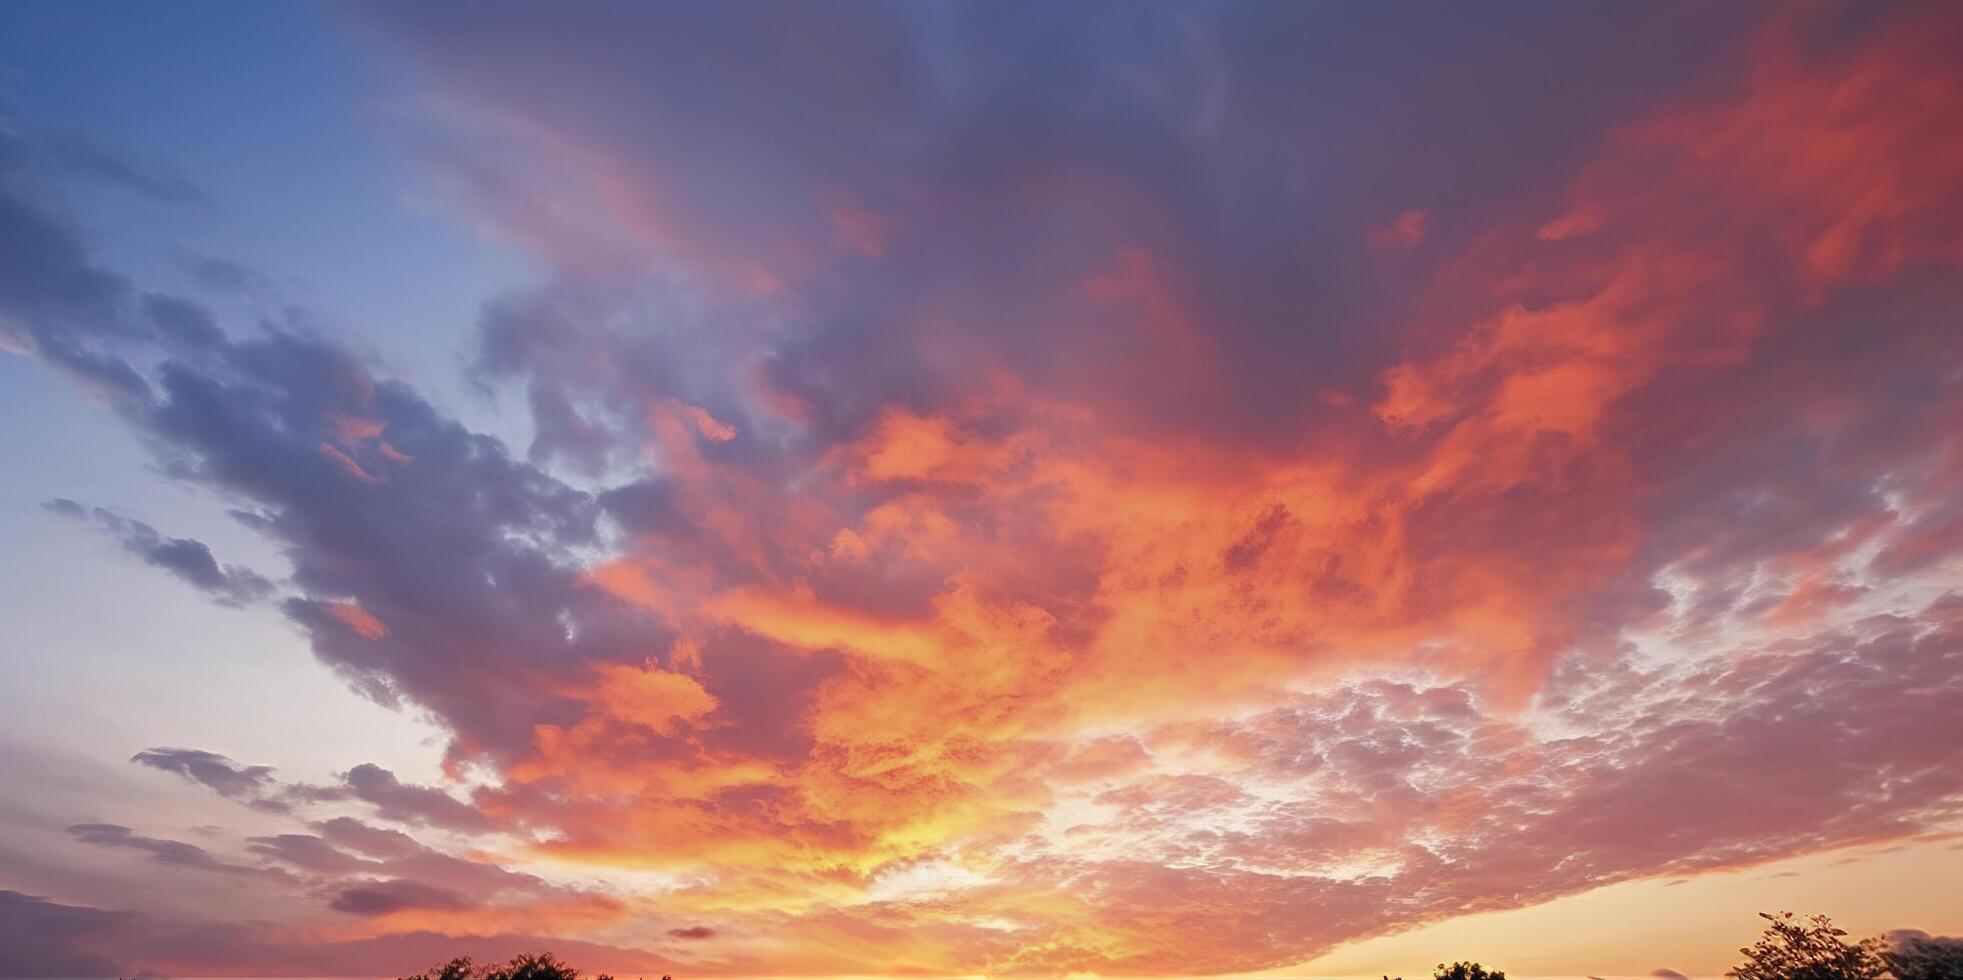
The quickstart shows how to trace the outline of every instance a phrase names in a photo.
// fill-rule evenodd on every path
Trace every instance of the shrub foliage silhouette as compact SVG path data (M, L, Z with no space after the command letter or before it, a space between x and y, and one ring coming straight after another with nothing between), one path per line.
M1477 962L1466 961L1449 964L1439 964L1434 971L1433 980L1507 980L1504 971L1489 971ZM1389 976L1384 976L1382 980L1393 980ZM1404 980L1401 976L1395 980Z
M579 971L557 959L552 953L521 954L504 964L476 964L468 957L460 957L403 980L579 980ZM594 980L614 980L609 975L601 974Z
M1825 915L1799 917L1787 911L1778 914L1760 913L1770 924L1756 944L1740 950L1747 960L1725 973L1736 980L1878 980L1889 968L1882 954L1886 944L1877 937L1849 944L1846 931L1834 927Z
M1449 965L1439 964L1434 971L1433 980L1506 980L1505 972L1501 971L1488 971L1478 962L1455 962Z
M1890 934L1890 944L1882 954L1892 974L1899 980L1963 980L1963 940L1931 937L1911 932Z

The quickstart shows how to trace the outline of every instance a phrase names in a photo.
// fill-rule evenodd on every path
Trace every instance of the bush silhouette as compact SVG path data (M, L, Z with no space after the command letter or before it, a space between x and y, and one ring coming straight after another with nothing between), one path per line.
M504 964L477 965L468 957L459 957L419 974L400 980L578 980L579 971L560 961L551 952L530 954L521 954ZM614 980L609 975L601 974L594 980Z
M1881 953L1896 980L1963 980L1963 940L1933 938L1923 934L1909 931L1890 934L1888 948Z
M1434 971L1433 980L1507 980L1503 971L1489 971L1477 962L1455 962L1449 965L1439 964Z
M1453 962L1451 965L1439 964L1434 971L1433 980L1507 980L1503 971L1489 971L1477 962ZM1394 980L1386 975L1382 980ZM1395 980L1404 980L1401 976Z
M1747 960L1725 973L1736 980L1877 980L1888 971L1888 963L1883 958L1884 941L1876 937L1849 944L1846 931L1835 928L1825 915L1797 917L1788 911L1777 914L1759 913L1770 925L1755 945L1740 950Z

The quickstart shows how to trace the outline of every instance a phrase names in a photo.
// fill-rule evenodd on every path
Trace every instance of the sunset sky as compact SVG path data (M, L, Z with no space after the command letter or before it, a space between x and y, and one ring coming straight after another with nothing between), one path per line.
M332 4L0 0L0 976L397 976L443 958L549 948L585 970L675 977L960 974L1423 976L1440 960L1475 958L1519 976L1719 975L1773 909L1828 913L1853 932L1963 930L1963 4L891 2Z

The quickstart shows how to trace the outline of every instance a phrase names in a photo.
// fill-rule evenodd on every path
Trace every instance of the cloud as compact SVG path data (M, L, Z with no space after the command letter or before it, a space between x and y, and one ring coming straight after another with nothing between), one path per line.
M371 882L341 890L328 905L335 911L364 916L378 916L408 909L455 909L467 907L470 903L463 895L402 879Z
M263 975L283 975L302 968L320 968L334 975L378 975L400 971L403 963L441 963L462 954L481 961L500 961L548 947L572 962L648 973L675 972L676 961L636 949L525 932L449 935L427 930L354 938L330 938L307 932L289 932L269 923L233 924L147 916L51 902L16 892L0 893L0 976L109 976L132 972L132 963L153 974L200 975L235 967Z
M390 771L371 764L355 766L345 775L344 782L348 792L355 798L374 805L377 814L385 819L406 823L425 824L460 830L488 830L493 824L479 811L436 788L401 783Z
M1369 234L1369 244L1375 249L1389 251L1408 249L1422 242L1428 236L1430 215L1427 209L1413 208L1399 212L1393 220L1373 227Z
M123 973L114 960L85 948L87 938L128 919L128 914L54 903L42 898L13 891L0 891L0 976L21 977L74 976L109 976Z
M340 776L340 782L325 786L276 780L272 766L241 766L225 756L203 750L154 748L139 753L130 761L184 776L224 796L275 813L289 813L299 806L349 800L370 804L378 817L400 823L431 826L459 832L485 832L497 826L481 811L439 788L401 782L391 771L371 763L359 764ZM397 831L372 827L344 815L314 824L324 837L255 838L262 846L280 849L291 847L309 848L316 855L329 839L362 852L387 857L416 848L414 841Z
M134 367L112 349L115 342L138 336L138 328L126 320L124 310L132 291L126 278L95 266L71 220L40 177L31 170L20 139L11 133L0 135L0 239L10 244L0 269L0 350L37 358L65 371L89 388L118 397L138 396L145 385Z
M186 842L142 836L121 825L101 823L74 824L66 828L70 836L81 842L99 847L135 850L149 855L160 864L230 875L261 876L278 880L292 880L291 875L279 869L234 864L217 859L204 849Z
M224 339L225 335L208 310L190 301L164 294L151 293L143 296L139 304L139 315L157 330L158 334L170 342L193 350L214 347Z
M247 849L256 854L308 871L337 874L358 871L375 867L375 863L349 854L334 847L321 837L299 834L278 835L248 838Z
M373 857L390 858L415 853L421 849L413 839L399 831L371 826L349 817L335 817L312 825L322 838L336 845Z
M140 165L76 133L59 133L45 136L39 144L60 174L97 181L132 192L164 205L210 207L212 202L208 194L190 181Z
M222 796L276 812L283 812L286 805L267 796L279 785L273 777L274 769L268 766L243 766L224 756L202 750L158 747L141 751L131 758L131 762L179 775L209 788Z
M179 258L197 282L212 289L245 293L263 292L272 286L270 278L248 265L231 259L206 255L186 254Z
M48 511L70 518L91 520L97 528L117 539L125 550L214 596L223 605L242 606L268 598L277 588L272 581L250 569L235 565L220 566L207 545L193 539L165 537L148 524L121 516L101 508L86 509L72 501L58 498L43 505Z

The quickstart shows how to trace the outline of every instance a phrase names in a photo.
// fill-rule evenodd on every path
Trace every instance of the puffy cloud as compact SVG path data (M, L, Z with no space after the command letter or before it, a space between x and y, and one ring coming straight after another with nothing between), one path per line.
M429 824L463 830L484 829L490 825L482 813L437 788L402 783L390 771L371 764L363 764L350 770L344 777L346 789L351 796L373 805L380 817L406 823Z

